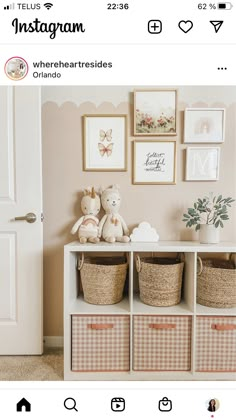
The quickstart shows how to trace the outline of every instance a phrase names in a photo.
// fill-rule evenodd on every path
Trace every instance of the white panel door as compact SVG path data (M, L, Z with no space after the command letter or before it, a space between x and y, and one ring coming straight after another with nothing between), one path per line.
M0 351L0 355L41 354L43 345L42 328L42 256L43 244L41 214L42 210L41 130L41 107L40 88L34 87L0 87ZM15 221L15 217L24 216L29 213L35 213L36 221L32 223L22 220Z

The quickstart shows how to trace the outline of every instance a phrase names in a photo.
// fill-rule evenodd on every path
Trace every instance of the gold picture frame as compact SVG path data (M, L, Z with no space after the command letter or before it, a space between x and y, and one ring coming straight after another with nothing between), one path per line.
M176 140L141 140L134 140L133 145L133 172L132 183L142 185L176 185Z
M178 93L177 89L143 89L143 90L134 90L134 136L177 136L177 115Z
M127 171L127 153L128 121L128 116L125 114L92 114L83 116L83 170L86 171L103 172L114 172Z

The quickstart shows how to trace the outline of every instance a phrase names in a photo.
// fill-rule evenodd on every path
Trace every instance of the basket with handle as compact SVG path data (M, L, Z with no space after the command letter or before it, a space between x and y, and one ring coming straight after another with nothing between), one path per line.
M229 260L211 259L202 260L198 255L197 293L197 303L198 303L204 306L218 308L229 308L236 307L236 265L232 258L233 254L230 254Z
M179 304L181 297L182 280L183 274L184 262L182 262L179 253L176 258L158 257L150 257L140 258L137 254L136 259L136 268L138 273L139 279L140 298L143 303L153 306L173 306Z
M127 274L128 263L126 257L85 257L83 253L78 260L78 270L80 271L80 275L84 296L84 300L88 303L99 305L108 305L117 303L122 300L124 287Z

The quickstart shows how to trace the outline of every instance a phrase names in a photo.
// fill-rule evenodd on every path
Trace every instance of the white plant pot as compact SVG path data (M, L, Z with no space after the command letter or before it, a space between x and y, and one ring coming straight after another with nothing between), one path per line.
M213 225L201 224L200 226L199 237L200 243L207 244L214 244L219 243L220 239L220 235L219 228L215 228L215 226Z

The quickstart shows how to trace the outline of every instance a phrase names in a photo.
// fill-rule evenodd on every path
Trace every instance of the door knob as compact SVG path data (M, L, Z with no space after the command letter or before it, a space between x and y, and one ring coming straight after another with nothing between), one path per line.
M15 221L25 221L29 223L34 223L37 219L36 215L33 213L29 213L24 216L15 217Z

